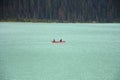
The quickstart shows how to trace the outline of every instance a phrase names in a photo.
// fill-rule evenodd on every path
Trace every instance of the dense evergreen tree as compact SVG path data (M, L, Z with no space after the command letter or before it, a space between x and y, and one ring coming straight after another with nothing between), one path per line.
M8 21L7 20L25 21L29 20L34 21L60 21L65 22L63 21L72 22L94 22L92 21L99 22L120 22L120 9L119 5L120 1L118 0L0 0L0 20Z

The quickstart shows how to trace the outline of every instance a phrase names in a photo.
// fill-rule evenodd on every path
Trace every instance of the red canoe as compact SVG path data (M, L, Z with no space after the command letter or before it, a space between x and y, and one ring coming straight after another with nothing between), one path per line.
M65 43L67 41L61 41L63 42L58 41L54 41L56 42L52 41L52 43Z

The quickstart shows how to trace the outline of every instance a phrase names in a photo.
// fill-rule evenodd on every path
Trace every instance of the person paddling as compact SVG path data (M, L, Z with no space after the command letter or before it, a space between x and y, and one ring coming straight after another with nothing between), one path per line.
M62 42L62 39L60 39L60 42Z
M53 39L53 42L55 42L55 39Z

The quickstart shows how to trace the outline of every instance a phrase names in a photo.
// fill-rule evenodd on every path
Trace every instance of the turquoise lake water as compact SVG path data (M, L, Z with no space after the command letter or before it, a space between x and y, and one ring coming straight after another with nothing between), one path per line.
M85 23L79 24L81 23L24 23L16 22L18 23L10 22L0 22L0 80L120 80L120 24L103 24L91 23L89 24ZM66 41L66 43L62 44L54 44L50 42L54 39L58 40L62 39Z

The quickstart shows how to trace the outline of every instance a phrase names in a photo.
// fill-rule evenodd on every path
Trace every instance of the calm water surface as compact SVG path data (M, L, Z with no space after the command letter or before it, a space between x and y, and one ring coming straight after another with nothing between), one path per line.
M66 23L65 24L59 23L23 23L1 22L0 25L0 80L120 80L120 24L92 24ZM63 44L54 44L50 42L54 39L59 40L60 40L61 38L67 42Z

